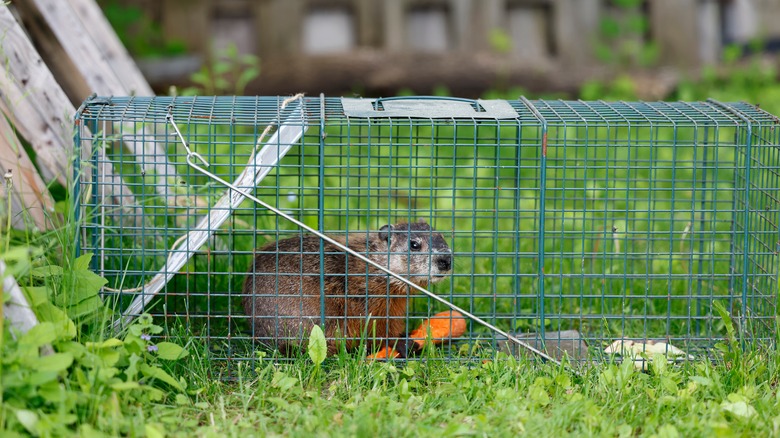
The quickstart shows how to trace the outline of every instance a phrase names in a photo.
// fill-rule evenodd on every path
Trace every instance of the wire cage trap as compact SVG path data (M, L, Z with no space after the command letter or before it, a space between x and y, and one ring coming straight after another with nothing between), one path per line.
M117 308L117 328L144 311L207 342L213 361L254 360L257 351L272 351L282 337L302 334L257 331L256 322L278 323L290 315L278 313L283 294L316 295L316 314L305 314L312 325L347 319L370 320L367 296L348 296L366 312L326 311L326 299L346 297L344 289L334 290L323 273L327 262L346 255L315 236L314 247L304 247L305 231L288 217L322 234L356 242L387 237L383 225L425 220L431 229L427 242L428 279L435 275L434 237L440 235L453 258L445 279L423 283L439 300L407 287L402 309L394 317L405 334L450 303L500 330L496 331L470 320L465 334L436 348L444 358L455 360L483 357L500 350L519 353L507 334L548 353L568 341L570 358L583 361L602 358L606 347L617 339L669 342L696 357L727 334L715 307L719 303L730 313L746 339L770 343L775 337L780 256L780 120L748 103L692 102L663 103L518 100L509 101L419 97L378 99L250 97L93 97L77 111L75 140L82 157L78 170L79 209L83 222L79 251L93 253L92 268L109 281L103 296ZM262 255L275 261L254 294L275 309L259 316L243 307L245 281L255 258ZM413 248L378 250L365 243L362 253L401 257L408 267L393 269L407 279ZM351 274L367 285L372 275L388 278L386 272L369 272L365 264ZM366 294L392 301L389 288L367 288ZM280 252L298 257L294 268L280 268ZM294 249L263 245L291 237ZM279 211L259 206L251 197L265 202ZM297 277L292 287L282 277Z

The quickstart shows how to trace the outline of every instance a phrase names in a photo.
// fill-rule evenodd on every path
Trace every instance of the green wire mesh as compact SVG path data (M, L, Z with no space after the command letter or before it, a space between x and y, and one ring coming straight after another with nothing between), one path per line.
M511 333L536 333L545 340L575 329L594 359L615 339L664 340L689 352L706 351L726 336L725 325L713 307L718 301L731 313L745 339L770 343L776 330L780 237L780 144L778 118L746 103L692 102L501 101L501 118L467 116L461 102L424 97L406 101L408 113L382 114L392 103L376 104L361 116L347 116L340 98L304 98L303 103L309 127L301 139L259 186L245 189L325 234L365 233L386 224L423 218L444 236L454 253L454 275L430 290ZM80 252L93 253L92 268L110 282L103 296L121 310L164 263L176 240L190 229L226 189L186 165L185 151L165 118L170 110L191 148L209 161L211 171L232 182L245 167L263 130L293 110L281 108L281 97L112 97L87 100L76 117L76 143L81 149L79 212L83 218ZM206 341L213 361L254 360L262 342L252 337L248 318L240 307L241 287L255 249L272 240L302 234L295 226L246 200L161 292L146 311L187 335ZM483 357L500 348L501 338L472 323L466 335L439 349L447 360ZM405 320L410 330L444 307L421 295L410 300ZM176 173L161 174L151 163L167 160ZM130 152L129 142L143 145L144 154ZM475 112L486 111L479 103L472 103ZM506 118L509 105L517 116Z

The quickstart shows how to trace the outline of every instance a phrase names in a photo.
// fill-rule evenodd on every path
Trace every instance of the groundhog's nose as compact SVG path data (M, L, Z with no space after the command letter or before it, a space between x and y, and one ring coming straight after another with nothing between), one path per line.
M443 256L438 258L437 261L437 266L440 271L445 272L449 271L451 270L452 262L452 256L448 255L447 256Z

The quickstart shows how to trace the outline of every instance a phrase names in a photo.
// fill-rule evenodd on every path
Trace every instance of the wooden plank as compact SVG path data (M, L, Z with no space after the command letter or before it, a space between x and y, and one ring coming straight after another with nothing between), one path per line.
M23 138L28 141L36 153L39 167L45 180L55 179L65 187L69 187L69 182L72 178L72 170L70 164L74 158L72 119L75 113L75 109L46 66L7 6L0 4L0 26L4 31L3 37L0 41L0 61L5 67L0 75L0 109ZM107 169L106 178L114 182L106 192L106 197L119 197L125 203L134 204L132 192L114 175L112 169ZM102 202L110 202L107 198Z
M73 151L70 130L70 118L74 113L74 109L62 90L13 16L7 6L0 7L0 26L5 32L0 42L2 49L0 57L5 68L0 76L0 91L3 103L3 111L25 139L30 143L38 158L38 164L48 171L48 176L54 178L66 187L69 174L68 163Z
M9 301L3 304L3 311L12 328L11 335L15 337L18 334L24 334L39 323L23 292L12 275L6 273L6 264L0 259L0 279L2 282L2 290L6 292L9 297ZM54 349L48 344L41 347L41 354L46 355L52 354Z
M69 2L60 0L32 0L15 5L25 23L42 19L52 33L35 32L29 27L33 38L37 41L54 36L60 48L71 61L86 85L84 94L77 97L76 105L81 102L94 92L100 95L107 95L120 92L124 94L153 95L152 90L132 62L121 62L121 58L112 58L107 51L105 41L118 38L109 26L106 32L100 33L99 22L86 24L78 15ZM131 83L125 84L119 75L119 70L127 70L122 75L130 77ZM84 17L87 20L95 17ZM133 69L136 74L132 74Z
M23 27L28 35L33 35L30 41L35 41L35 46L39 54L71 102L76 106L81 101L83 96L88 96L90 92L88 85L80 76L75 64L62 49L60 44L39 15L32 17L28 14L20 13L19 5L11 5L11 11L16 13L16 19L20 20Z
M26 229L30 224L39 230L46 231L52 229L52 220L54 213L54 202L46 185L41 178L18 139L13 129L4 116L0 116L0 171L5 172L10 171L12 182L12 191L11 196L12 206L11 211L13 227L17 229ZM2 190L0 197L5 202L6 191Z
M121 42L108 21L94 0L67 0L76 16L81 22L82 26L92 39L93 46L98 49L100 55L112 69L125 90L133 95L146 96L154 95L153 91L127 50Z
M53 51L48 57L50 64L63 75L78 78L79 83L76 89L71 89L68 94L78 99L73 103L77 105L93 93L103 96L118 95L154 95L151 89L107 22L93 0L33 0L20 3L17 7L33 35L39 42L49 40L45 45ZM167 161L167 153L163 144L155 142L150 143L135 139L144 139L154 134L153 128L128 124L114 129L125 134L123 143L148 169L143 170L155 177L154 185L157 192L171 205L176 200L169 180L178 180L176 169ZM46 23L46 29L34 23Z

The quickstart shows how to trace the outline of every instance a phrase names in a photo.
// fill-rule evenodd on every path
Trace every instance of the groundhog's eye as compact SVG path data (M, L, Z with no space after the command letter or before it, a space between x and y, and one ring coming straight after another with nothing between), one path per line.
M421 250L422 246L420 242L418 241L413 240L411 241L410 242L410 249L414 251L418 251Z

